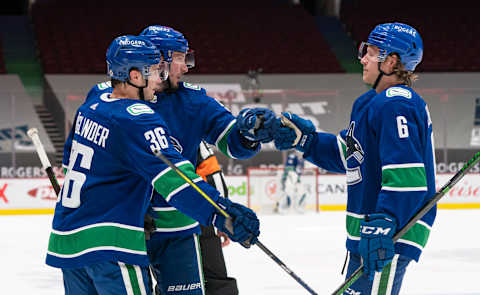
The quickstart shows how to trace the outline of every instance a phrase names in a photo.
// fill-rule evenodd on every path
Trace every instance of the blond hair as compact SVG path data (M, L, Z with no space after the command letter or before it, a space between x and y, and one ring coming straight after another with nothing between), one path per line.
M418 75L411 71L405 70L404 66L401 62L400 58L398 54L394 53L397 57L396 61L397 61L393 69L393 71L398 78L402 82L409 87L411 87L412 86L414 82L418 80Z

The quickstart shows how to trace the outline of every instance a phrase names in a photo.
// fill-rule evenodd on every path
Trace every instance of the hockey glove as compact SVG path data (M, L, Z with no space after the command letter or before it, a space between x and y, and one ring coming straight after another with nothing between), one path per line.
M275 115L271 110L264 108L248 108L241 110L237 118L237 125L240 132L242 136L251 141L256 142L261 141L259 142L265 143L269 142L273 140L273 131L275 120L276 120Z
M373 280L375 272L381 272L384 266L388 265L391 261L395 253L393 239L396 229L396 221L390 216L383 213L369 214L361 221L360 230L359 252L363 260L364 272L370 280Z
M315 132L315 127L311 121L302 118L294 114L286 112L283 112L281 118L281 122L284 127L277 128L274 134L274 141L276 149L283 150L290 149L294 147L298 150L302 152L308 151L313 140L313 136Z
M217 204L231 216L228 219L219 212L214 213L213 222L212 222L217 229L227 234L232 241L239 242L246 248L248 248L252 245L255 244L260 233L259 228L259 221L254 211L240 204L234 203L225 198L218 198Z
M152 234L154 233L156 229L155 220L149 213L146 213L144 217L144 228L145 236L146 240L149 240L151 235Z

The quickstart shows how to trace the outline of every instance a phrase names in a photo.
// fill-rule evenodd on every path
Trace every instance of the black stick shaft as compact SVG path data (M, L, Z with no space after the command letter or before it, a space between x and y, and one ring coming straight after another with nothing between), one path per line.
M457 183L471 170L476 163L480 161L480 152L477 152L446 184L421 208L420 208L404 227L397 232L393 238L394 243L402 236L420 219L432 208L433 208L438 201ZM358 280L363 273L363 263L351 276L344 281L342 285L337 288L332 294L335 295L340 295L348 288L357 280Z
M264 252L275 262L283 269L312 295L317 295L317 293L312 289L300 278L291 270L275 255L265 246L259 241L257 241L255 245L256 245Z
M45 170L54 190L57 196L60 192L60 186L56 178L53 170L51 166L50 166L45 169Z
M193 183L194 182L180 170L169 160L159 151L154 151L154 154L159 158L173 170L182 178L186 180L189 184L193 186L196 191L210 202L214 204L215 208L217 208L225 217L230 218L230 217L226 212L219 208L217 204L209 197L197 186ZM255 244L293 278L312 295L319 295L314 291L301 279L291 270L275 255L265 246L258 239Z

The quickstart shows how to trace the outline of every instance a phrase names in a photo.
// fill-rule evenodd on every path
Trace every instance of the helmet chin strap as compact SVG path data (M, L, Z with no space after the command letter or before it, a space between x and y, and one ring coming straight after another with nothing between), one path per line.
M381 68L381 63L383 62L379 62L377 63L378 67L379 74L375 82L372 87L374 89L376 89L381 79L384 75L386 76L390 76L394 74L394 72L388 73L388 74L382 71Z
M145 101L144 90L144 88L148 87L148 79L144 79L146 80L146 82L145 86L139 86L135 85L128 80L127 83L128 84L138 89L138 94L140 99L144 101Z
M172 87L171 81L169 76L166 81L167 86L164 91L164 92L169 93L175 92L174 91L174 89Z

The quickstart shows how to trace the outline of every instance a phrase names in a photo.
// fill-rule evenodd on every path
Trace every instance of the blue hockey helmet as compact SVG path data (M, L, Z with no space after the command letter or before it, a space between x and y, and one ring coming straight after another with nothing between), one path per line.
M180 52L186 54L186 63L189 68L192 68L194 65L194 58L193 51L189 49L188 42L182 33L179 32L170 27L158 25L153 25L146 28L141 32L140 36L148 38L152 43L154 43L161 52L163 57L168 63L172 63L172 56L173 52Z
M126 35L115 38L110 45L106 52L107 74L112 78L124 82L129 81L129 74L132 69L138 69L146 79L150 74L149 67L161 63L161 54L154 44L146 38L130 35Z
M408 25L400 23L384 23L376 26L369 35L367 42L362 42L359 54L359 58L363 57L363 53L362 53L364 45L372 45L378 47L380 51L378 58L380 62L384 61L389 54L394 53L398 54L401 62L407 71L414 71L417 65L421 62L423 54L423 43L420 34L412 27Z

